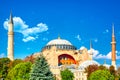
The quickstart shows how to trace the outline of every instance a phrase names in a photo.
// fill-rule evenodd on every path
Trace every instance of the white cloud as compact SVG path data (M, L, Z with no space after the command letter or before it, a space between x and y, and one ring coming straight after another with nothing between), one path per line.
M88 50L88 53L90 53L92 49L93 57L95 59L111 59L111 52L109 52L109 53L105 55L100 53L99 51L92 48L91 50ZM116 51L116 59L120 59L120 51ZM82 50L86 47L83 46L79 49Z
M35 35L35 34L43 32L48 30L48 28L46 24L40 23L39 24L38 23L36 27L28 28L22 31L22 34L25 36L31 35Z
M98 41L97 37L96 39L94 39L95 42L99 42Z
M93 57L93 58L97 58L96 57L99 53L99 51L94 49L92 49ZM88 53L90 53L90 50L88 50Z
M33 40L37 39L31 36L28 36L22 39L24 40L22 41L26 42L31 41L35 41Z
M106 30L107 34L109 31L107 28Z
M107 29L102 33L105 34L109 32L109 30Z
M19 17L13 17L14 25L14 31L17 32L21 32L23 30L28 28L29 26ZM5 24L3 24L5 29L8 30L8 19L3 23Z
M23 39L21 39L25 42L36 40L38 38L38 34L44 32L48 30L48 26L46 24L42 23L37 24L35 27L30 27L19 17L13 17L14 25L14 32L18 32L22 34L23 34ZM3 24L5 29L8 30L8 19L3 23L5 24Z
M120 55L120 51L117 51L117 54Z
M48 41L48 38L43 38L43 41Z
M0 58L2 58L6 55L3 53L2 53L0 54Z
M74 38L77 38L80 42L81 40L81 38L79 34Z
M98 39L96 38L91 38L93 39L89 39L97 43L98 41Z
M111 59L111 52L110 52L107 54L106 55L100 54L98 50L96 50L92 49L93 53L93 58L96 59ZM116 59L120 59L120 56L118 56L118 51L116 51ZM88 54L90 51L91 50L88 50Z
M94 42L98 42L98 40L99 39L96 38L92 39Z
M120 59L119 53L120 52L116 51L116 59ZM109 52L106 57L109 59L111 59L111 52Z
M106 55L100 54L97 56L96 55L96 59L111 59L111 52Z

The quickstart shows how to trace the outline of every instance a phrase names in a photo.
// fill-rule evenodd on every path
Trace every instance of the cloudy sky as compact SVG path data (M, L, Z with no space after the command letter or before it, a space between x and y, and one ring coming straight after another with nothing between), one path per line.
M120 4L119 6L120 2L119 0L0 0L0 34L1 32L0 39L0 57L6 57L7 55L7 23L9 18L10 12L11 11L12 11L14 24L15 40L14 45L15 43L15 58L22 58L22 59L29 55L36 52L40 52L43 46L44 47L50 40L58 38L58 34L59 34L61 38L65 39L69 41L79 49L86 48L89 50L89 46L90 40L92 41L94 54L93 56L95 60L102 64L103 64L105 60L109 65L111 62L111 43L110 45L111 39L111 34L112 24L114 23L115 30L115 34L117 45L116 44L117 50L116 48L117 58L117 65L120 65L119 60L120 62Z

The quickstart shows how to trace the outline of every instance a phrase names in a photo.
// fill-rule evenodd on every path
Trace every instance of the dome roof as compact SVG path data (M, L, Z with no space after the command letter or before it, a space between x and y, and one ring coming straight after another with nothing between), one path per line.
M46 44L48 45L72 45L70 42L64 39L62 39L58 38L58 39L51 40L51 41Z
M93 60L88 60L84 62L79 65L80 70L81 68L84 69L90 65L95 65L93 64L97 65L101 65L99 63Z
M109 64L103 64L103 67L104 65L107 69L108 68L111 66Z
M52 46L54 46L58 49L69 50L76 50L77 48L68 41L64 39L60 39L60 37L57 38L59 39L56 39L49 41L45 47L44 46L43 50L50 49L51 49Z

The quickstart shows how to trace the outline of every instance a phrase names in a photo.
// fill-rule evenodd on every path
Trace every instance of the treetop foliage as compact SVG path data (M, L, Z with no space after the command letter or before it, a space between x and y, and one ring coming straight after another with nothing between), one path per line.
M98 70L92 73L91 74L89 78L87 79L90 80L115 80L113 75L107 70Z
M29 71L30 73L32 63L28 62L24 62L17 64L15 67L10 70L7 76L6 80L28 80L29 78Z
M54 80L52 72L51 72L48 64L46 59L45 59L43 55L39 56L41 57L38 57L32 67L32 69L30 73L30 79L28 80Z
M66 70L61 71L60 75L61 73L61 76L62 80L73 80L74 78L74 74L68 69L64 69Z
M6 78L6 75L7 77L9 67L8 66L10 62L10 59L8 58L0 58L0 78Z
M86 68L85 69L86 74L87 72L87 77L89 77L91 73L99 69L99 66L97 65L90 65Z

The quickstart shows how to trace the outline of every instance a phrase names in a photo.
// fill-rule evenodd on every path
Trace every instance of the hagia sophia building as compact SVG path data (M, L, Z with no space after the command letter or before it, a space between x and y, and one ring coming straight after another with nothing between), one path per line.
M86 67L93 64L100 65L99 63L94 60L93 59L92 43L90 40L90 49L89 53L88 50L86 48L78 50L72 43L67 40L60 38L60 37L59 35L57 39L54 39L48 42L43 48L40 52L36 53L35 53L31 56L35 58L39 56L41 55L39 54L43 54L43 55L46 59L49 65L50 65L50 69L56 78L56 80L61 80L60 73L60 71L65 69L66 68L67 68L73 72L74 74L74 78L75 76L74 80L87 80L87 75L88 74L84 73ZM14 59L14 43L13 45L14 39L14 33L13 28L14 28L13 24L14 24L12 17L12 14L10 14L10 18L8 24L8 51L7 55L8 53L8 58L13 61ZM112 64L115 68L116 70L116 44L114 32L114 26L113 24L112 33L111 52L111 66ZM104 64L104 66L109 67L110 65Z

